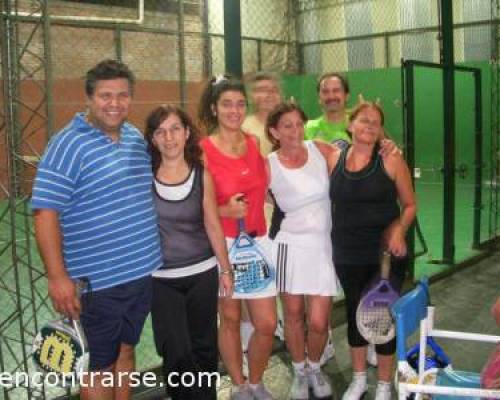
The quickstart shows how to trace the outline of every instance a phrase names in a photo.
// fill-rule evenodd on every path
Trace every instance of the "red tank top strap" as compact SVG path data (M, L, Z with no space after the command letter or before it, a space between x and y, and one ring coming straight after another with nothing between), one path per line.
M244 194L248 207L248 212L245 221L247 231L254 232L259 236L266 234L266 226L263 208L267 189L267 179L264 159L260 153L256 139L251 135L245 134L247 151L241 158L235 158L222 153L208 137L202 139L200 144L205 154L206 166L212 175L215 186L217 205L225 205L232 196L238 193ZM239 234L236 218L221 218L225 237L235 237Z

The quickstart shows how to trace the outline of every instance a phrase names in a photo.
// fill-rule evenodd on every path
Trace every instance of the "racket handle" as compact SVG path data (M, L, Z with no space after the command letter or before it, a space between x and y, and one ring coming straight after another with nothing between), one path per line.
M238 220L238 224L239 232L244 232L245 230L245 223L243 218L239 218Z
M385 250L382 254L381 261L381 278L387 280L389 279L390 273L390 268L391 256L390 252L386 251Z

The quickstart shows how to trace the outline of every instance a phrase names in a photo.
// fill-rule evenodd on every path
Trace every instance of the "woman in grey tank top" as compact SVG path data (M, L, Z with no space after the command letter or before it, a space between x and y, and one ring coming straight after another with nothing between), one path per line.
M163 357L163 368L167 389L172 399L191 399L216 400L218 354L217 345L217 305L219 288L222 295L232 295L232 270L228 257L225 239L217 212L216 200L211 175L202 166L198 131L184 111L172 106L163 106L154 110L147 119L146 138L151 155L154 177L153 189L163 252L163 266L153 273L153 292L152 315L154 338L158 354ZM197 383L190 387L183 385L183 374L194 374Z

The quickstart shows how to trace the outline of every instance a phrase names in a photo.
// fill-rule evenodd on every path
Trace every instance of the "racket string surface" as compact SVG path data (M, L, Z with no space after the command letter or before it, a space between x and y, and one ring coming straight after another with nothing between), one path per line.
M267 260L263 252L253 238L244 232L240 232L240 234L233 243L229 252L229 257L230 261L233 266L234 293L256 293L266 289L274 279L274 268Z
M399 297L399 293L393 289L389 280L390 272L390 253L384 252L381 261L381 275L377 284L366 292L363 296L356 310L356 324L360 334L367 341L372 344L384 344L395 338L395 326L394 321L390 312L391 307Z

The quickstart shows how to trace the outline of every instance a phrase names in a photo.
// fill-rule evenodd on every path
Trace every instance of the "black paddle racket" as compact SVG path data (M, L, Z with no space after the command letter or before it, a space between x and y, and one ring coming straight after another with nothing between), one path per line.
M82 373L88 370L89 355L87 341L82 327L79 321L65 318L59 320L48 322L38 331L34 339L32 347L32 359L37 369L44 375L51 373L56 374L58 378L58 383L63 386L70 383L79 378ZM78 281L77 285L79 296L85 285L85 281Z

